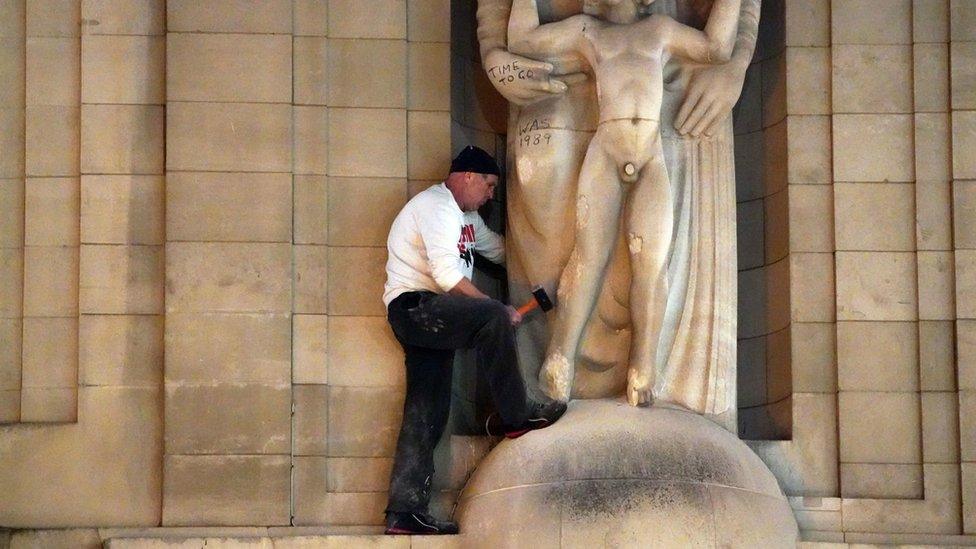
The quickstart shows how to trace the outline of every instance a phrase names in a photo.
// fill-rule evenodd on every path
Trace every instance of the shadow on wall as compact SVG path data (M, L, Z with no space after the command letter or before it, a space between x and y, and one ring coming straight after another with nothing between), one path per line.
M781 0L766 0L763 4L760 34L754 59L746 75L742 95L733 112L736 153L738 279L738 425L740 438L756 440L780 440L792 437L792 397L790 351L789 265L786 163L786 122L784 4ZM504 167L508 110L506 101L493 89L482 68L476 34L476 1L454 0L451 7L451 94L452 148L455 153L466 145L476 145L494 153ZM455 434L474 434L480 431L480 418L489 405L487 389L477 375L473 355L459 352L454 382L453 425ZM505 189L504 176L495 197L481 213L496 232L504 229ZM490 289L493 296L505 298L505 281L478 268L474 276L479 287Z

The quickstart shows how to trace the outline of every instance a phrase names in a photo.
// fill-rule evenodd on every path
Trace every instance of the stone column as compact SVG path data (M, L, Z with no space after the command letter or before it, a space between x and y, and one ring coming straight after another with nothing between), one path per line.
M291 310L301 291L293 292L292 220L293 124L292 91L292 3L172 0L167 3L166 236L165 437L163 525L286 525L290 524L291 412Z

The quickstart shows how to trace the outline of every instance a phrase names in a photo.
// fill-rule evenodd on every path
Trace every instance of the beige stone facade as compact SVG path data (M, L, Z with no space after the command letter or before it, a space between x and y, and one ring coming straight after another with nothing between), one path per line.
M472 3L442 0L6 0L0 8L0 230L0 528L81 530L0 533L0 547L139 546L118 537L163 535L244 538L257 547L306 546L295 534L372 533L381 520L403 394L402 354L385 322L381 296L387 227L408 197L444 176L455 148L473 142L504 157L505 111L478 64ZM790 499L804 539L811 542L976 545L976 0L765 0L760 47L735 114L739 216L739 433L772 470ZM438 451L437 507L447 512L492 440L454 435ZM335 539L334 545L367 543L367 538Z

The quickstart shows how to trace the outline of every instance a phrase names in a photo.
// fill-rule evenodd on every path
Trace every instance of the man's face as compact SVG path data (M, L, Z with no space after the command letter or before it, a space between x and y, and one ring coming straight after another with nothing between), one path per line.
M498 177L494 175L489 175L467 172L465 175L465 183L462 193L462 210L467 211L476 211L493 197L495 189L498 183Z

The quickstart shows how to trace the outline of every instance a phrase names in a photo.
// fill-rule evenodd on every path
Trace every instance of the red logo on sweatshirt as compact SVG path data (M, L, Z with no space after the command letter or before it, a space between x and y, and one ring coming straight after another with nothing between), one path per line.
M458 243L458 249L460 257L465 263L465 267L470 267L473 259L472 255L472 251L468 249L468 244L475 244L475 233L473 224L469 224L462 226Z

